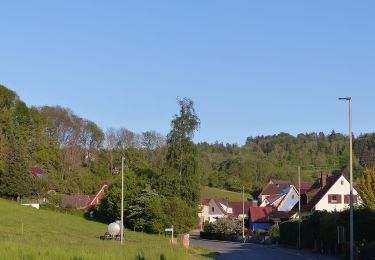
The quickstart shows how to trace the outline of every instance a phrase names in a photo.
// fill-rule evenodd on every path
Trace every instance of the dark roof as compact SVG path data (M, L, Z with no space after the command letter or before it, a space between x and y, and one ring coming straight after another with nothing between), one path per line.
M292 182L283 180L275 179L271 179L269 182L269 184L289 184Z
M231 207L233 213L232 214L236 217L237 217L243 213L243 205L242 201L236 201L234 202L229 202L229 207ZM246 214L248 211L248 209L254 206L254 203L249 201L245 201L244 204L244 209L245 209L244 213Z
M86 208L90 202L90 197L87 195L65 195L65 194L61 196L62 200L62 207L71 207L79 209L84 208Z
M322 198L328 191L336 182L342 175L343 174L335 174L337 175L333 175L327 176L326 183L325 187L321 187L321 178L317 179L310 190L306 192L307 199L307 203L306 205L302 207L302 211L311 211Z
M268 183L264 188L260 194L261 195L276 195L280 194L283 190L291 185L290 181L289 183L278 183L276 184L272 183Z
M294 183L290 181L281 180L275 179L271 179L261 192L260 195L277 195L281 193L283 189L284 189L290 186L290 185L294 185L298 192L298 183ZM311 183L307 183L303 182L300 184L301 190L301 194L305 194L305 192L311 189L313 184Z

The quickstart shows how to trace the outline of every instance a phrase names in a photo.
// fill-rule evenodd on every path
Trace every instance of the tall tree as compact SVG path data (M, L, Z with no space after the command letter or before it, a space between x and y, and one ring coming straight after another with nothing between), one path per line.
M365 206L371 209L375 210L375 168L367 168L359 179L359 188L358 190Z
M197 149L192 140L194 133L198 128L200 124L200 120L195 111L193 101L187 98L177 100L180 107L180 113L175 115L171 123L171 130L167 136L167 143L168 147L167 156L167 164L172 168L176 170L179 178L179 185L178 190L180 197L190 204L195 204L199 198L199 181L197 169Z

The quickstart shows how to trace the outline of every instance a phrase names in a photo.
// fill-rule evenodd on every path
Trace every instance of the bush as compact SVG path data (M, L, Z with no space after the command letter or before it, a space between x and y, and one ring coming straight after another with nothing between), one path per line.
M62 199L60 194L52 193L48 195L48 199L49 203L57 207L60 207L62 204Z
M242 221L225 218L221 218L216 220L216 222L212 223L208 223L206 222L204 226L204 232L210 233L223 234L229 235L234 234L242 234Z
M256 231L255 230L255 235L256 237L267 236L269 234L268 231L269 230L259 229Z
M275 241L278 241L280 237L280 229L278 225L274 225L268 232L269 236L273 238L272 239Z

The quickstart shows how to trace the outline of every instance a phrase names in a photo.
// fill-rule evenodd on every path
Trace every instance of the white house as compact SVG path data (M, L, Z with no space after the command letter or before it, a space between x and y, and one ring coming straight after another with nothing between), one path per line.
M260 206L262 207L266 207L270 206L274 207L278 211L288 212L292 210L294 206L298 203L299 199L299 194L297 190L294 185L289 185L289 186L283 189L280 193L280 194L275 195L271 195L264 199L261 204Z
M322 174L320 180L316 181L310 190L306 194L306 205L304 205L302 210L305 212L321 211L325 210L329 212L336 211L342 211L349 208L350 184L343 174L336 175L332 175ZM358 194L357 190L353 187L353 201L355 205L359 205L363 203L362 202Z
M205 199L201 201L201 210L198 214L200 221L200 227L202 227L205 221L209 221L211 223L215 222L217 219L230 217L228 218L241 219L247 217L247 212L250 207L256 206L256 202L250 201L244 201L246 202L238 201L228 201L224 199L218 199Z

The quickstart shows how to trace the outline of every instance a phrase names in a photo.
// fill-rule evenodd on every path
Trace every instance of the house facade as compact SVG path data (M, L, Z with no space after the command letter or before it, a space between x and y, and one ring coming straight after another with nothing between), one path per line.
M205 221L212 223L221 218L229 218L238 219L247 218L248 214L249 207L257 206L257 202L249 201L241 202L243 201L228 201L224 199L214 199L205 199L201 201L201 210L198 215L200 222L200 227L202 227Z
M276 202L271 204L271 205L277 208L278 211L288 212L292 210L294 206L298 203L299 199L299 195L300 196L297 190L294 185L289 185L291 186L285 189L280 197L281 199L274 201Z
M303 206L303 211L306 213L311 213L314 211L326 211L330 212L335 211L342 211L349 208L350 184L343 174L334 175L322 174L320 180L316 182L311 190L306 193L307 197L307 204ZM357 191L354 187L353 190L353 199L354 205L361 205L362 203Z

